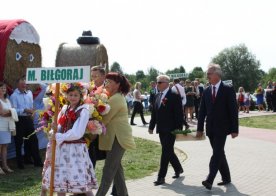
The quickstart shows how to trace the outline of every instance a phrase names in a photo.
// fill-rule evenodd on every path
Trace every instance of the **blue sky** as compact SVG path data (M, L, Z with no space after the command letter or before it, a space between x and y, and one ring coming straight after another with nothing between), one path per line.
M261 69L267 72L271 68L276 66L275 52L276 48L276 30L275 23L276 13L274 9L276 4L273 0L186 0L141 0L137 1L125 0L100 0L60 1L11 0L1 2L0 19L14 19L21 18L26 20L34 26L40 35L40 44L42 48L42 61L44 67L52 67L55 63L56 52L60 43L74 43L84 30L92 30L93 35L99 37L101 41L107 48L110 64L117 60L125 73L135 73L138 69L146 72L152 66L162 72L183 65L188 72L198 65L205 70L212 58L225 48L244 43L261 63Z

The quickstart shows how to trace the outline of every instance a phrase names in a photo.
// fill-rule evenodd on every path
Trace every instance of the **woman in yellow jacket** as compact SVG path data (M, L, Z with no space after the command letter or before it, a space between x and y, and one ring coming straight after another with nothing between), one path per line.
M134 139L132 135L132 130L128 122L128 111L126 102L124 96L128 93L130 89L130 85L126 77L118 73L111 72L106 75L105 87L110 96L109 101L111 108L110 112L104 116L103 121L107 129L107 133L104 135L100 135L99 140L99 149L107 151L107 155L104 166L102 178L99 189L96 196L105 196L107 193L112 182L112 180L117 190L117 194L121 196L126 196L128 194L125 182L124 173L121 161L126 150L131 149L135 149L135 144Z

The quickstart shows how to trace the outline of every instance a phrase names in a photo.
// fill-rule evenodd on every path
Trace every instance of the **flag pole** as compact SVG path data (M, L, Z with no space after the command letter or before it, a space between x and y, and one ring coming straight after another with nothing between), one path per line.
M51 170L50 187L50 196L53 196L54 182L55 163L55 162L56 144L56 139L52 140L52 149L51 166ZM54 120L54 124L57 125L57 119L59 111L59 97L60 87L60 83L56 83L55 92L55 109ZM53 138L55 138L55 135L57 131L57 126L55 126L53 131Z

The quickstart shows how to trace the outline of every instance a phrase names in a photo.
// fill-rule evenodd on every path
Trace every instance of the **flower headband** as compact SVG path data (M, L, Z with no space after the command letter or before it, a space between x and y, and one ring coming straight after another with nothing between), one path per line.
M75 83L63 83L62 82L61 87L60 89L62 94L67 94L68 90L75 87L79 89L82 94L84 94L86 91L86 86L83 84L79 82Z

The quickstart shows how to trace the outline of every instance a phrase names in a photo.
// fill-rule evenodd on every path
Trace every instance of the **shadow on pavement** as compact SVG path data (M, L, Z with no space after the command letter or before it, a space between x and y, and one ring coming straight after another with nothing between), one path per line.
M175 192L176 194L188 196L201 196L199 195L206 196L210 195L229 196L250 196L239 192L236 187L232 184L225 186L226 189L224 190L221 188L217 187L213 187L211 191L207 190L202 186L195 186L185 185L184 182L185 177L180 177L172 182L171 184L167 184L167 183L160 187L162 189L169 189Z

